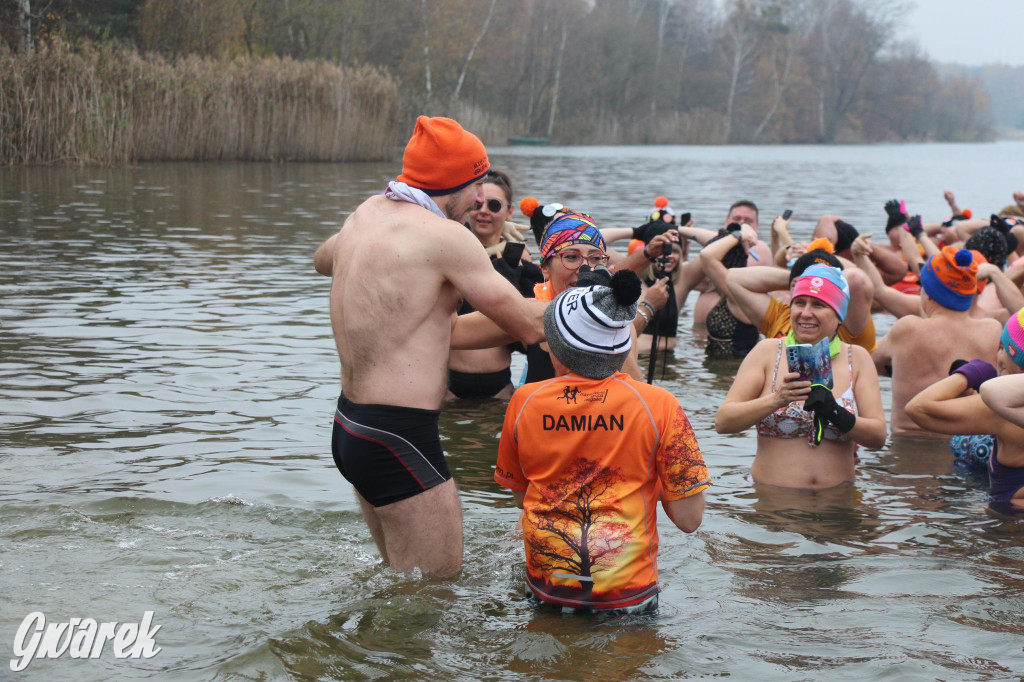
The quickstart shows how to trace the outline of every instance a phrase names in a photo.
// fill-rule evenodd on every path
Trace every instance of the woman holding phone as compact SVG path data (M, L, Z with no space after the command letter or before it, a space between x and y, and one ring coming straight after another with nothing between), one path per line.
M855 477L855 449L857 444L873 449L883 447L888 433L875 366L866 349L842 342L836 335L849 306L849 287L841 270L822 264L814 264L792 282L790 312L792 329L786 337L761 340L741 363L734 383L717 412L715 424L718 433L737 433L756 425L758 446L751 469L752 484L820 490L852 483ZM815 344L827 338L832 374L832 388L806 380L788 366L786 347L795 344Z

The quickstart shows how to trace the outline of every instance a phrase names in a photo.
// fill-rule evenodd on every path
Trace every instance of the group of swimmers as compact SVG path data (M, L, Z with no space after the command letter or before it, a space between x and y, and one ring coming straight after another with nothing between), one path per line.
M462 532L458 496L440 448L437 416L444 396L509 398L495 475L524 510L522 521L530 597L565 608L649 610L657 605L655 502L660 499L673 524L690 533L702 522L703 492L711 483L695 436L677 398L643 380L638 354L672 349L681 307L695 290L694 322L707 327L709 356L741 359L734 382L715 416L719 433L757 429L757 449L750 473L753 484L821 490L854 482L857 447L881 448L890 433L948 433L969 462L989 470L991 509L1004 514L1024 513L1024 294L1024 221L1024 193L987 220L975 220L947 193L951 218L927 224L896 199L885 203L887 241L877 243L837 216L821 216L811 243L797 243L788 234L789 215L773 219L769 243L760 240L757 206L748 200L734 203L721 230L701 229L659 197L647 222L635 228L602 228L585 212L528 198L519 204L539 253L525 246L526 227L514 224L512 180L490 167L483 144L451 119L420 117L403 157L403 173L381 194L365 201L315 254L316 270L331 277L331 315L343 375L332 446L337 467L353 485L381 557L397 569L446 575L461 564ZM788 359L796 348L818 349L830 367L827 379L804 377ZM514 349L527 354L525 383L514 390L510 369ZM877 380L880 373L892 376L893 409L887 421ZM889 333L877 339L872 313L882 309L898 318ZM624 253L608 245L629 238ZM703 247L690 259L690 239Z

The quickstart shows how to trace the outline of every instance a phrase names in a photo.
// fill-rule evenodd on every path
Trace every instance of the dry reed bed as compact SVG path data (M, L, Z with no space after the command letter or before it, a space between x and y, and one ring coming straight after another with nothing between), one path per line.
M68 162L108 165L157 160L250 160L343 161L387 159L392 155L397 136L398 91L393 78L370 67L349 68L323 62L303 62L275 57L226 61L188 57L174 63L121 48L87 48L76 52L56 43L29 55L0 53L0 164Z

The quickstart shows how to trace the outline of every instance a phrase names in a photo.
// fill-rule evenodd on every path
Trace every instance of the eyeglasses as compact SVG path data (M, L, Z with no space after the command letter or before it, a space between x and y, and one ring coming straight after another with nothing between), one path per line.
M577 270L581 268L584 262L591 267L595 267L605 265L609 262L610 258L607 254L595 253L586 256L574 251L570 251L557 254L562 266L570 270Z
M502 211L505 205L498 199L492 198L483 203L477 203L474 208L474 210L479 211L485 206L492 213L496 214Z

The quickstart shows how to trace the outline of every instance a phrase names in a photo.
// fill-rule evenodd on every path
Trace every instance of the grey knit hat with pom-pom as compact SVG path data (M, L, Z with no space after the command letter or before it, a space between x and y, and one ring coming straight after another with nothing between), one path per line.
M631 347L630 326L637 313L637 301L641 293L641 282L633 271L621 271L611 277L607 287L600 284L574 287L561 293L545 311L544 324L547 343L555 358L572 372L588 378L606 378L621 369Z

